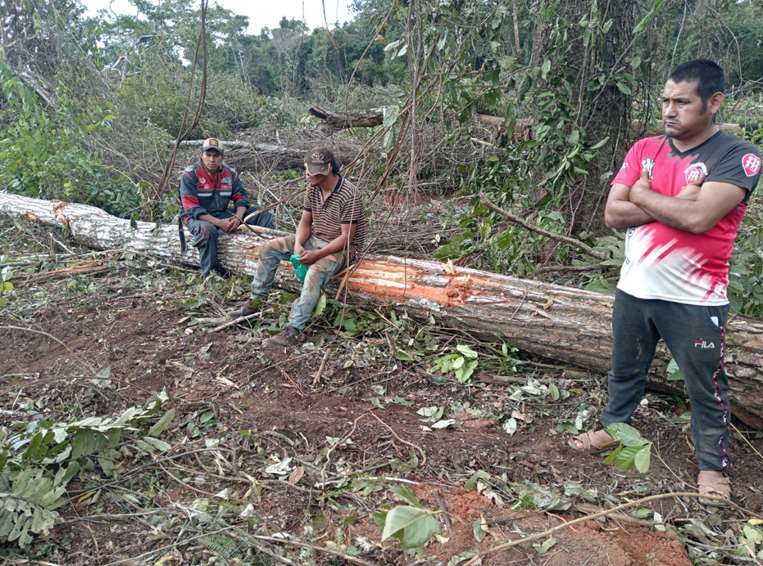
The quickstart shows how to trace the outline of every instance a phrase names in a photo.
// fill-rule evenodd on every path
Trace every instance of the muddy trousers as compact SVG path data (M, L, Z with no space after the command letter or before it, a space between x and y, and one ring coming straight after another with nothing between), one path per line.
M724 328L727 320L728 306L697 306L659 300L638 299L617 289L612 322L614 339L611 366L608 376L608 403L600 421L605 426L619 422L627 422L643 397L649 368L653 360L656 346L660 338L664 339L685 380L691 407L691 430L700 470L724 471L729 465L729 415L728 382L723 363L725 344Z
M299 330L303 330L319 299L322 287L329 281L332 276L344 267L345 252L338 252L324 257L312 264L309 268L305 277L300 296L292 305L287 324ZM295 236L288 236L272 240L263 246L252 283L252 298L266 298L272 287L276 272L282 260L288 260L293 252L295 241ZM306 250L313 250L320 249L326 246L328 242L312 236L303 246Z
M218 236L224 232L210 222L194 219L188 219L187 227L193 236L192 243L199 251L199 259L202 273L205 277L214 269L219 269L218 254ZM265 211L256 215L247 221L247 224L271 228L276 228L273 216L270 212ZM218 218L222 219L231 217L234 213L230 210L210 214ZM254 212L259 208L255 206L247 209L245 216Z

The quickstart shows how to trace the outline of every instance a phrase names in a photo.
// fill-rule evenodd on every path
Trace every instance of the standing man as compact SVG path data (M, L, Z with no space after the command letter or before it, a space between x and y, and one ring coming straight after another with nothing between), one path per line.
M729 417L728 381L724 369L724 332L728 311L727 284L733 244L749 198L760 177L761 158L754 144L721 131L714 119L724 99L724 73L716 63L708 60L694 60L678 66L664 85L663 102L664 135L641 139L628 152L620 171L613 180L605 211L606 224L612 228L626 229L625 258L617 288L613 317L613 350L608 382L608 403L601 419L602 426L628 421L644 394L647 374L659 339L664 339L685 378L691 406L691 432L700 470L697 482L700 493L730 497L731 485L725 473L729 465ZM599 451L615 444L611 436L603 429L582 434L570 439L570 447L583 451Z
M180 192L182 210L181 219L194 237L192 243L199 251L202 274L206 276L213 270L223 276L228 276L227 270L219 264L217 254L217 242L220 232L231 233L238 229L246 215L256 211L257 206L249 207L248 194L236 171L223 163L223 146L220 140L208 137L203 143L199 162L186 168L181 175ZM246 222L248 224L271 228L276 228L272 214L266 211L256 215ZM228 209L232 200L235 210Z
M292 305L286 328L279 334L267 340L265 346L285 346L296 344L320 297L321 289L335 273L356 260L363 247L366 230L366 222L362 196L359 190L340 174L340 164L328 148L316 147L305 155L305 177L309 185L304 201L302 215L294 236L281 237L270 241L262 247L256 272L253 278L251 300L242 307L231 313L231 317L237 318L255 313L270 291L279 263L294 254L298 255L300 263L310 266L305 277L300 296Z

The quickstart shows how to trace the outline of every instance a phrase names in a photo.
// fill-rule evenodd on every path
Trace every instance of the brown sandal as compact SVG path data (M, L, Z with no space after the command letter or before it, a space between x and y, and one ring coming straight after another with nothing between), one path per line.
M729 478L716 472L700 471L697 480L698 490L701 495L713 495L720 496L726 499L731 499L731 486ZM704 502L714 504L723 503L719 501L711 499L703 499Z
M579 452L585 452L595 454L609 449L619 444L607 431L601 429L594 431L589 431L570 438L567 445L572 449Z

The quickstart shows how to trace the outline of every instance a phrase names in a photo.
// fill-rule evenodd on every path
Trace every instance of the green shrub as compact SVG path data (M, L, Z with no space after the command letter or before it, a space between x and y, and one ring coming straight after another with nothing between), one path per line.
M141 201L140 187L125 176L110 169L93 149L87 147L87 139L110 129L112 116L106 109L94 107L83 113L72 100L62 93L57 97L58 105L55 109L46 108L36 95L11 74L8 68L0 64L0 97L4 103L0 115L0 187L21 195L45 199L57 199L92 204L115 214L128 215L138 207Z

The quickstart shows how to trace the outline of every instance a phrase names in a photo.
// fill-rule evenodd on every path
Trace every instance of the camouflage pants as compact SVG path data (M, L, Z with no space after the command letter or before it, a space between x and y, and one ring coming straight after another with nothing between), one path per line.
M309 319L320 297L321 290L334 274L341 270L345 263L345 251L331 254L320 259L311 265L308 270L303 284L300 296L292 305L287 324L301 331ZM287 236L272 240L263 246L260 253L260 258L252 283L252 298L266 297L271 290L278 267L282 260L288 260L294 250L295 236ZM313 236L302 246L307 250L314 250L321 249L329 243Z

